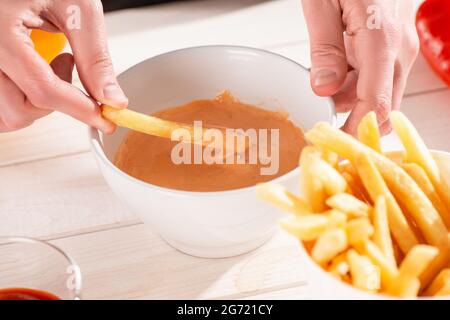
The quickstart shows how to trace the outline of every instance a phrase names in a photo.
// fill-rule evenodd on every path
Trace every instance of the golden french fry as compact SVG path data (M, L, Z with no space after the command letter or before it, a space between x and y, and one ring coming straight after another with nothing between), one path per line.
M406 153L406 161L416 163L424 169L434 186L437 192L447 209L447 215L444 217L447 227L450 228L450 184L444 179L436 162L433 156L426 146L423 140L411 122L407 118L405 115L397 111L393 111L390 115L391 122L397 134L405 147Z
M450 287L450 269L445 269L440 272L424 292L424 295L428 296L432 296L437 294L440 290L446 287Z
M358 156L356 158L355 165L362 181L374 203L381 195L385 199L387 208L390 230L398 243L403 252L407 252L413 248L418 242L416 237L401 209L382 177L379 171L371 159L369 155L363 152ZM391 253L389 253L388 260L393 262Z
M365 203L361 201L352 195L345 193L341 193L331 197L326 200L326 204L332 208L338 210L347 214L353 217L368 217L370 207Z
M196 127L192 125L165 120L152 116L144 114L128 109L120 109L107 105L101 105L102 116L117 125L150 135L165 138L176 141L183 141L189 143L205 146L209 146L213 142L213 138L204 138L211 135L213 129L225 136L225 130L222 128L218 128ZM227 146L225 146L225 151L223 155L225 157L231 154L242 153L246 151L250 146L250 142L246 136L239 137L236 133L235 143L233 144L232 153L227 153ZM186 136L190 138L188 142L182 134L179 135L175 134L178 130L178 133L187 132ZM241 143L238 139L243 139Z
M404 285L413 279L417 279L434 259L435 259L439 252L437 248L431 246L425 245L417 245L406 255L399 268L399 273L397 277L390 283L386 290L387 293L400 296L405 297L404 293L401 292L405 287L409 289L411 288L409 284ZM420 280L419 282L419 290L420 288ZM416 296L417 292L413 295Z
M326 264L339 254L347 249L348 243L346 234L344 230L340 229L333 229L327 231L320 236L312 249L311 254L312 258L318 263L322 265Z
M402 165L402 166L405 171L414 179L419 186L424 192L431 201L439 213L442 219L448 228L450 228L450 211L448 211L445 205L442 201L435 188L424 169L416 163L406 163Z
M171 139L173 130L181 129L188 130L192 137L194 137L194 127L189 125L160 119L159 118L143 114L127 109L120 109L105 105L101 106L103 116L107 119L119 126L128 128L136 131L155 136Z
M391 264L386 258L383 253L376 244L371 241L366 241L362 249L361 248L362 253L368 256L374 264L380 268L381 277L381 281L383 288L387 288L392 281L398 276L398 271L397 267Z
M348 186L346 192L353 195L354 196L358 199L364 202L366 201L366 200L363 193L360 189L352 175L347 172L342 172L344 173L341 173L343 178L346 180Z
M326 197L326 192L323 184L321 180L317 177L312 174L310 170L314 162L321 160L321 152L316 148L310 146L306 146L302 151L300 162L300 168L301 172L300 177L300 190L302 198L308 203L314 212L322 212L328 209L325 203Z
M322 155L322 159L325 161L334 168L336 169L338 168L339 160L339 156L335 153L327 149L320 148L320 151Z
M328 227L329 229L340 228L345 228L347 223L348 218L347 214L335 209L331 209L325 213L328 219Z
M350 270L349 267L347 260L347 254L348 253L344 252L335 257L331 262L327 270L329 272L333 275L340 279L342 279L347 276Z
M347 252L347 259L349 267L352 280L352 284L356 287L366 291L375 292L380 289L381 283L380 268L372 263L370 259L364 256L358 254L355 250L352 249Z
M384 195L377 198L373 212L372 217L374 229L373 242L378 246L385 256L387 261L395 266L396 264L396 259L394 253L394 248L391 237L389 227L387 209L386 201Z
M325 215L315 214L308 215L291 217L281 220L280 223L283 229L303 241L309 241L316 240L319 236L325 232L329 224L329 220Z
M357 157L364 153L368 153L383 177L396 199L401 199L416 222L428 243L437 247L445 247L449 250L450 246L447 240L447 230L445 225L440 216L430 201L416 183L405 171L392 161L361 143L349 135L337 129L332 128L328 123L319 123L313 129L306 133L306 138L314 144L324 148L328 148L354 163Z
M345 192L347 188L347 183L346 181L337 170L324 160L319 159L313 163L310 168L310 172L313 176L318 178L322 183L326 193L329 195L334 195Z
M439 290L438 290L434 296L438 296L436 297L443 296L450 296L450 282L448 282Z
M396 264L399 265L403 259L405 255L402 251L397 243L398 242L393 241L393 248Z
M312 210L308 203L304 201L290 192L283 186L269 183L263 183L257 185L256 192L258 198L265 201L270 203L284 211L292 213L299 215L311 214Z
M445 268L449 266L450 258L450 250L445 247L443 248L439 248L439 253L437 257L429 264L425 271L421 274L420 279L421 284L422 288L426 288L441 271Z
M355 247L368 240L372 237L374 233L374 229L369 219L365 217L362 217L351 220L347 223L347 228L346 228L348 240L349 244Z
M419 293L420 289L420 282L418 278L410 277L404 277L402 276L397 279L395 283L391 284L391 287L385 292L396 297L409 299L417 297Z
M432 261L435 259L439 252L437 248L427 245L417 245L406 255L399 268L400 275L408 276L413 277L419 277L420 275Z
M372 149L380 153L381 153L381 149L380 136L378 124L375 112L372 111L365 116L361 121L357 129L358 133L358 139L363 143Z

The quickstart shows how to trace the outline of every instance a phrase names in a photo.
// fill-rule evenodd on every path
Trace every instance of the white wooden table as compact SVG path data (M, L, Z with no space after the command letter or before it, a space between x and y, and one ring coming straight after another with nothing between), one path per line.
M47 239L68 251L79 262L83 275L83 296L87 299L119 299L188 298L192 299L229 298L298 299L312 297L315 279L308 279L303 269L296 242L281 232L257 251L234 258L210 260L195 258L179 253L150 231L118 201L105 183L89 151L85 126L63 115L56 113L23 130L0 135L0 235L20 235ZM235 44L259 47L281 53L309 66L307 34L298 0L256 1L207 0L188 3L184 2L141 9L124 11L107 15L107 21L110 32L110 48L118 73L144 59L159 53L182 47L209 44ZM423 59L419 58L412 73L402 110L413 120L430 147L450 151L450 91L433 75ZM393 148L400 146L394 136L384 138L384 147Z

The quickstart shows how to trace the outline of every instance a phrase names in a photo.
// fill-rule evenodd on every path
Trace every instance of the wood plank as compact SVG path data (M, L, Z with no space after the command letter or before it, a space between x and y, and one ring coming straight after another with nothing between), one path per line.
M30 127L17 131L0 134L0 167L18 163L43 159L81 152L89 150L87 135L87 127L83 124L65 115L56 112L48 116L37 121Z
M0 229L0 235L15 235L50 238L106 228L118 225L138 223L137 219L122 206L102 178L93 157L89 152L65 157L28 163L0 168Z
M224 259L203 259L193 257L180 253L166 244L159 236L151 232L143 225L138 225L51 241L70 253L80 265L84 282L83 297L87 299L214 299L226 297L244 298L260 294L264 295L275 289L305 286L306 277L299 254L298 242L280 231L266 244L254 252L236 257Z
M446 151L450 151L450 141L449 137L450 127L450 110L449 106L450 96L450 89L445 89L447 90L412 96L406 98L402 109L405 113L415 125L427 144L429 148Z

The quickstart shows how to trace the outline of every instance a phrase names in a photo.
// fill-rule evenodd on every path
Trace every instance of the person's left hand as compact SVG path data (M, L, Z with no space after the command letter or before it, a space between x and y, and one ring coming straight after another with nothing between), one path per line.
M321 96L333 96L338 112L352 111L343 129L356 136L357 127L361 119L370 111L376 111L381 133L385 134L391 131L389 116L390 110L399 110L409 73L419 51L419 43L415 25L415 15L412 0L303 0L302 2L310 36L312 61L311 84L315 93Z

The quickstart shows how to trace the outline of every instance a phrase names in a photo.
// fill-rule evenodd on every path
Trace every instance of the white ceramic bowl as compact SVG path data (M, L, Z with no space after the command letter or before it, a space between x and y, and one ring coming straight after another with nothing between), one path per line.
M303 129L310 129L317 121L325 121L335 125L336 117L332 100L315 96L310 88L308 71L293 61L276 54L257 49L229 46L206 46L179 50L151 58L131 68L119 76L119 81L130 100L130 104L135 110L149 114L165 108L179 105L201 98L212 98L225 89L241 100L272 111L281 108L289 112L291 120ZM155 229L169 244L183 252L199 257L227 257L245 253L258 247L271 236L280 214L256 198L254 187L222 192L186 192L164 188L146 183L131 177L114 166L113 161L119 145L128 131L121 128L112 136L103 136L95 129L90 129L90 139L94 155L106 180L112 189L140 219ZM296 169L275 180L295 190L299 180L299 170Z
M394 297L378 294L372 294L356 288L337 279L324 270L316 263L312 259L302 244L299 244L300 249L301 261L304 262L301 267L305 270L309 283L309 297L313 299L325 299L356 300L368 300L391 299L395 299ZM450 153L441 151L431 151L444 175L448 179L448 183L450 183ZM397 158L402 160L403 153L399 151L392 151L388 153ZM440 297L440 299L449 299L450 297ZM422 300L431 299L429 298L418 298Z

